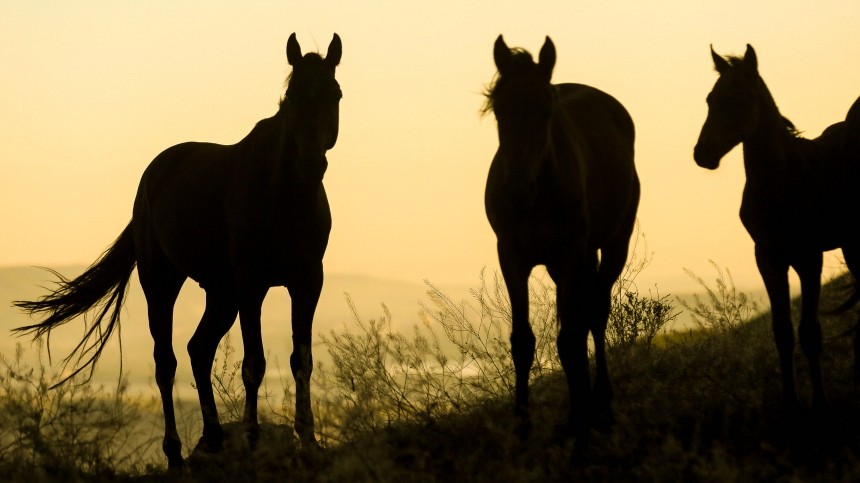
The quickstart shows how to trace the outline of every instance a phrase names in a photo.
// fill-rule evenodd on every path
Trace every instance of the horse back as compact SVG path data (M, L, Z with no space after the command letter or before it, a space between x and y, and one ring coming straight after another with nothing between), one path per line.
M232 145L192 142L179 144L166 149L153 160L142 176L135 204L133 219L136 231L138 251L162 254L173 265L203 286L233 282L236 278L250 277L264 281L271 286L286 285L292 272L300 273L307 264L318 264L324 255L331 227L330 209L322 184L310 186L297 178L287 153L279 150L276 142L266 135L267 123L262 121L244 140Z
M579 181L571 180L567 184L581 186L591 234L598 245L615 236L619 229L626 231L628 225L632 225L639 202L640 187L634 161L635 127L629 112L617 99L603 91L587 85L569 83L556 86L563 115L557 123L561 134L557 138L557 152L562 153L559 163L562 176L578 177Z
M167 148L154 158L142 175L134 205L132 222L135 228L136 248L143 264L147 256L165 257L181 271L201 283L213 273L226 271L227 248L226 221L224 217L225 197L233 174L230 161L231 147L212 143L186 142Z

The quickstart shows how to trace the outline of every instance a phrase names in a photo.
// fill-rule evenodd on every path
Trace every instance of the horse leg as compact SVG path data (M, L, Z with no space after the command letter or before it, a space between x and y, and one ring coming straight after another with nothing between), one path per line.
M825 410L829 408L830 404L824 387L821 367L822 333L818 317L821 285L822 253L815 251L793 265L800 279L802 302L800 323L798 329L798 334L801 347L808 361L813 390L813 407L817 410Z
M612 287L622 273L628 257L630 232L626 236L616 238L613 243L600 250L601 254L594 294L592 301L594 305L591 332L594 340L595 350L596 374L594 387L596 415L599 423L603 425L603 429L608 429L614 422L614 417L612 409L612 399L613 393L606 359L605 334L611 307Z
M203 316L187 346L200 403L204 426L203 433L200 442L204 450L212 452L220 450L223 442L223 430L220 423L211 382L211 373L215 355L219 343L235 321L237 310L235 299L230 291L210 287L206 289L206 304Z
M860 290L858 283L860 283L860 256L860 251L857 251L857 245L851 244L842 248L843 256L847 267L855 280L854 291ZM860 315L853 328L854 338L853 351L854 349L854 376L855 384L860 383ZM852 294L851 297L854 298L856 294ZM860 105L860 101L854 104Z
M777 254L771 253L767 248L757 244L755 248L756 262L764 283L770 301L772 317L772 327L779 356L783 391L783 401L789 411L796 411L800 409L800 404L797 396L793 361L794 339L794 333L791 319L788 274L788 263Z
M313 319L323 284L323 270L321 264L312 270L303 278L290 285L289 289L292 302L292 329L293 351L290 358L290 364L296 387L295 416L295 428L304 449L314 449L318 446L314 434L314 421L311 404L310 389L310 381L313 368L313 361L311 348Z
M592 295L589 280L594 276L585 274L582 267L577 267L571 271L566 266L561 273L550 269L550 275L556 282L559 329L557 344L559 359L567 379L569 394L568 430L576 436L576 450L579 454L588 448L588 434L593 406L588 354L589 315L585 311L589 306Z
M264 378L266 366L261 330L261 310L268 288L264 286L254 286L243 291L239 307L241 331L243 340L244 354L242 366L242 378L245 389L245 402L243 420L247 428L250 444L254 446L259 436L259 429L257 416L258 402L258 392Z
M534 358L536 343L536 338L530 325L529 319L528 280L530 273L530 267L526 266L512 248L499 241L498 246L498 254L502 273L508 292L511 304L512 330L510 338L512 355L515 372L515 416L517 420L518 431L523 438L527 437L531 427L529 411L529 377Z
M155 380L160 393L163 411L165 432L162 445L162 449L168 460L169 467L174 468L182 466L181 441L177 430L172 391L177 364L172 343L173 313L174 304L185 278L165 264L159 268L150 263L138 263L138 274L147 302L149 327L154 343Z

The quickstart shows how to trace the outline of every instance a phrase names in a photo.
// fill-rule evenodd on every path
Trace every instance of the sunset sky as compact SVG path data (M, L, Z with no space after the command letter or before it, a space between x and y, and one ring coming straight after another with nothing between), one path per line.
M739 287L760 288L751 241L737 218L744 178L739 148L731 152L717 172L696 167L691 153L706 113L705 97L716 79L708 44L722 54L742 54L748 42L757 50L760 71L783 114L810 138L842 118L860 93L860 2L640 1L339 1L40 2L3 0L0 9L0 266L89 264L116 238L129 220L139 177L150 161L164 148L188 140L233 144L243 138L259 120L274 114L289 70L285 54L286 39L295 31L303 51L326 49L334 31L343 39L343 58L336 74L343 91L338 144L330 151L325 183L332 209L333 225L324 270L413 282L476 284L481 269L496 270L495 238L484 214L483 195L487 171L497 144L494 117L481 117L482 91L495 75L491 49L497 36L536 55L547 35L554 41L558 56L553 81L587 83L611 93L629 109L637 128L636 159L643 189L638 221L654 260L638 280L645 288L657 285L662 293L697 289L683 269L710 276L709 259L730 270ZM841 269L838 251L825 259L827 273Z

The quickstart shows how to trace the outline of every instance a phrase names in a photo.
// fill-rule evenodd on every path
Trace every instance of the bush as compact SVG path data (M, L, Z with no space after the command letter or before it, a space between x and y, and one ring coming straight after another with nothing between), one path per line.
M448 414L462 412L479 401L513 397L515 375L510 349L511 309L507 291L499 275L495 274L489 284L482 270L479 289L471 291L470 300L456 301L427 281L429 304L421 304L421 323L414 326L411 334L405 335L392 330L391 314L383 304L381 317L364 321L347 294L347 302L352 313L354 331L331 332L320 339L332 358L331 368L320 364L316 373L316 387L322 390L328 415L337 415L328 422L336 439L351 439L359 433L378 430L395 422L427 422ZM677 317L668 296L642 297L635 285L635 278L648 265L650 257L637 257L639 240L644 244L644 235L637 235L631 258L613 292L613 304L607 336L612 346L629 349L639 342L648 347L668 322ZM529 281L530 319L536 338L535 358L531 373L533 380L559 371L556 343L558 328L554 285L546 275L532 274Z
M714 261L708 260L716 273L716 288L711 288L703 279L688 269L684 269L688 276L705 289L707 302L703 301L701 295L695 294L693 305L678 298L679 303L690 312L693 320L701 327L725 332L737 327L742 323L758 313L758 305L749 299L746 294L736 289L730 271L726 268L724 272Z
M621 275L612 290L611 305L606 334L607 346L628 351L640 341L646 350L650 348L656 336L662 332L668 323L677 318L680 313L674 309L669 296L661 296L655 284L654 294L649 289L647 297L641 296L635 280L651 262L653 255L647 252L647 241L637 224L636 232L628 260ZM640 255L640 249L646 253Z
M318 366L316 386L322 389L326 403L337 407L327 413L340 415L332 423L343 438L349 439L361 432L377 430L394 422L425 422L453 412L464 412L475 403L488 398L512 397L515 379L509 341L511 323L510 306L504 286L497 273L489 287L482 271L480 289L471 291L472 300L456 302L430 282L426 282L430 304L421 304L421 324L416 324L409 336L391 330L391 314L383 304L381 317L364 321L347 294L347 302L353 315L354 332L331 333L321 337L332 359L332 367ZM552 287L533 276L530 283L532 323L538 340L532 375L538 377L558 369L558 360L555 354L555 306Z
M115 392L82 381L78 376L53 389L53 385L63 379L62 374L50 374L43 363L34 369L24 362L24 351L19 343L13 360L0 355L0 454L0 470L14 480L79 479L83 476L107 476L119 471L139 470L151 462L144 458L161 438L154 434L155 427L141 416L157 409L154 404L128 398L125 380L120 380ZM40 344L38 356L42 362L42 351Z

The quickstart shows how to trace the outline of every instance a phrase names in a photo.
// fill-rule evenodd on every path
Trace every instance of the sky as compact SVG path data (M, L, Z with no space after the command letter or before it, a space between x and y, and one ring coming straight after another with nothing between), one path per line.
M119 234L129 220L139 177L152 159L165 148L184 141L239 142L259 120L275 114L289 68L284 51L288 36L295 32L303 51L325 51L335 31L343 41L343 57L336 74L343 91L338 144L328 153L329 167L324 179L334 224L324 262L326 271L421 283L476 285L481 269L497 270L495 238L484 214L483 195L486 176L497 142L494 118L480 115L483 88L494 78L493 43L501 33L510 47L522 47L536 55L548 35L558 50L553 81L586 83L611 93L629 109L637 128L636 161L642 185L639 225L651 263L637 281L662 293L694 291L699 287L684 270L710 278L712 262L729 270L739 288L761 288L753 256L753 245L737 218L744 178L739 147L730 153L716 172L697 168L691 154L706 113L705 98L716 80L708 45L723 54L742 54L748 42L757 50L760 71L783 114L810 138L841 119L860 92L860 2L638 1L351 1L38 2L1 0L0 9L0 265L58 266L91 263ZM825 258L825 275L842 270L839 252Z

